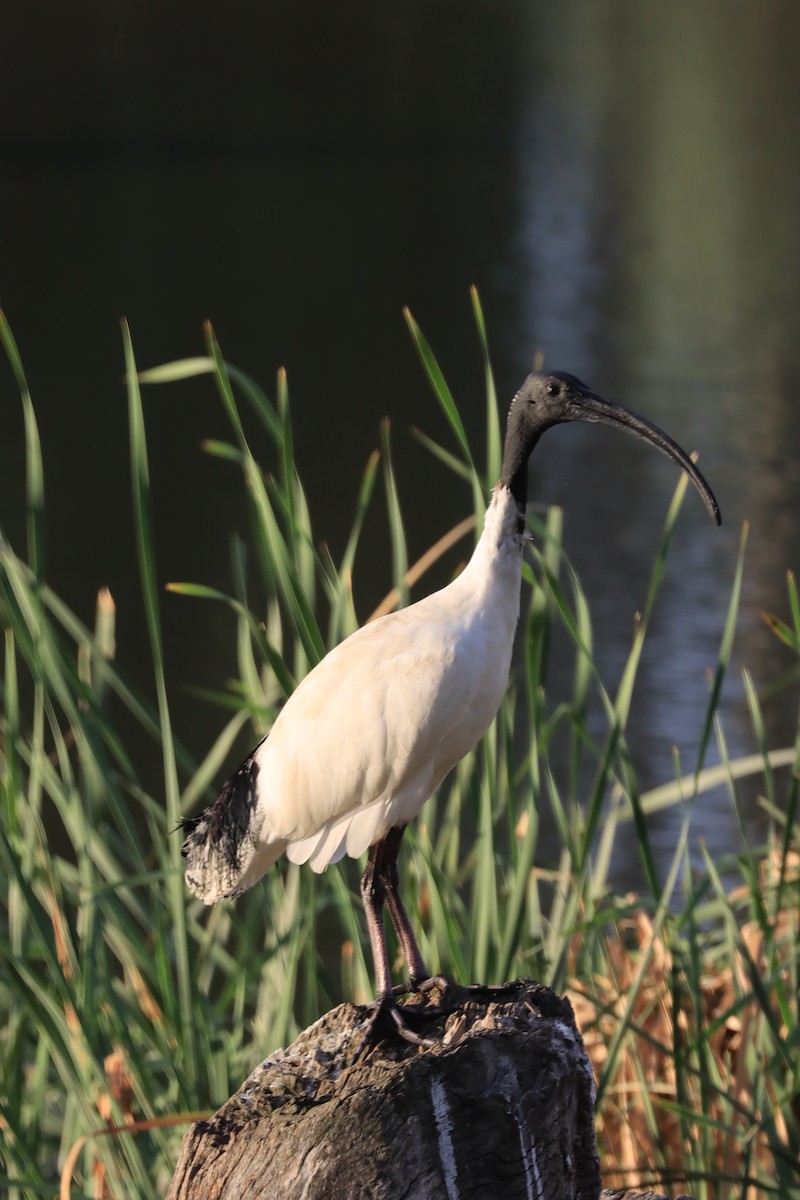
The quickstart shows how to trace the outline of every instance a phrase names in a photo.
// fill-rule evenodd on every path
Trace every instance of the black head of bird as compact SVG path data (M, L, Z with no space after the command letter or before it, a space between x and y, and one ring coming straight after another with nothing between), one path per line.
M319 872L345 855L369 853L361 887L375 967L377 999L372 1031L391 1025L411 1041L423 1040L408 1025L428 1012L424 1006L397 1007L383 925L383 906L387 907L409 967L409 988L419 988L430 977L398 890L397 857L404 828L461 758L474 748L493 720L506 689L519 608L523 542L521 517L527 498L527 460L542 434L552 425L573 421L599 422L621 428L649 442L684 468L718 523L719 509L710 488L687 454L664 432L632 411L603 399L569 373L530 374L514 398L509 412L501 477L486 514L483 532L464 571L444 589L359 629L327 655L296 688L265 737L226 784L208 810L185 822L186 879L193 892L209 904L239 893L254 884L282 854Z
M519 505L524 507L527 495L527 466L529 457L542 434L554 425L575 421L602 423L620 428L650 443L681 466L699 492L716 524L721 522L720 510L711 489L686 452L662 430L631 410L606 400L589 388L576 376L563 372L537 372L529 375L513 399L508 418L501 480L508 485Z

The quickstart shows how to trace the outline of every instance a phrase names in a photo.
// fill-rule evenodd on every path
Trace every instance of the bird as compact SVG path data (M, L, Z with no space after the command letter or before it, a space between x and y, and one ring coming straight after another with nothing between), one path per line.
M410 974L405 990L421 992L432 982L399 890L397 861L404 830L458 762L477 745L496 715L507 687L520 605L523 551L527 533L528 460L542 435L554 425L577 421L607 424L645 440L672 459L687 473L717 525L722 521L715 495L690 457L664 431L630 409L604 399L570 373L557 371L531 373L514 396L508 413L500 477L493 490L480 537L464 569L444 588L362 626L329 652L296 687L265 736L226 783L207 810L182 822L186 881L191 892L208 904L239 895L258 881L281 856L319 872L346 856L368 855L360 886L374 965L376 993L372 1027L377 1038L393 1031L410 1042L429 1043L412 1025L426 1005L397 1003L384 929L384 906L388 911Z

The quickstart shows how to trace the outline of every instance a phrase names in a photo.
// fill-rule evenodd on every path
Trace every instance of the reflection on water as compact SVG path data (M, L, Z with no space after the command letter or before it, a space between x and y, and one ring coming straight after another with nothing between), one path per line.
M800 157L797 153L797 83L784 72L782 38L797 21L786 6L767 14L739 5L741 24L724 21L713 5L689 27L681 4L661 13L624 4L624 22L593 20L591 38L576 36L574 9L551 10L549 34L575 49L570 72L553 72L546 100L532 88L518 139L520 340L532 328L550 363L573 347L573 368L648 414L701 454L701 464L720 497L725 523L721 536L708 526L697 503L688 499L643 660L631 724L632 751L644 786L672 776L671 746L678 746L682 771L694 770L707 699L706 670L714 663L742 520L751 521L750 545L739 644L727 689L731 753L753 747L737 671L746 663L759 683L788 666L788 657L760 623L759 609L786 611L784 569L797 566L800 546L800 476L793 461L800 446L796 325L800 304ZM563 455L540 465L545 495L565 503L570 548L593 604L599 659L609 680L617 678L629 643L633 612L644 602L649 547L655 546L669 473L662 463L609 435L600 447L595 430L585 430L578 450L565 433ZM712 796L701 801L694 825L717 854L737 842L728 799ZM785 693L767 709L771 745L792 742L797 702ZM668 854L680 817L667 812L652 821L654 843Z
M433 343L475 437L481 428L481 371L466 289L477 282L486 309L500 394L509 398L539 350L549 366L572 370L607 395L649 415L700 456L726 522L716 531L694 495L687 498L640 674L630 740L643 787L670 777L675 744L684 770L693 768L743 520L752 525L738 647L725 693L731 754L753 749L738 673L745 663L759 683L791 662L760 620L760 609L786 613L784 575L800 558L800 407L796 393L800 296L800 83L794 60L800 12L791 0L758 7L733 0L652 8L632 3L533 5L520 0L491 7L468 3L449 13L414 4L397 13L303 4L284 14L229 12L200 3L191 32L141 10L127 19L106 12L30 63L21 53L1 71L0 294L26 360L43 436L49 505L50 581L88 618L96 587L109 583L120 609L120 655L134 673L145 657L126 473L126 428L117 317L128 314L142 365L199 352L201 320L212 317L227 355L269 387L279 364L288 366L299 452L319 533L335 546L344 538L361 470L384 414L390 415L413 556L462 516L470 501L406 436L411 423L446 439L399 315L408 303ZM575 427L547 434L531 470L533 498L565 506L567 545L592 603L599 662L609 687L620 675L676 473L646 447L597 428ZM209 386L188 385L147 395L161 575L227 585L229 531L246 532L245 508L235 473L197 453L201 437L226 435L225 421ZM215 686L234 669L233 635L216 609L165 596L164 616L178 730L198 754L214 735L219 717L184 692L184 683ZM0 372L0 521L18 545L23 537L22 426L8 371ZM376 519L355 582L364 614L388 585L389 561ZM726 798L701 802L694 826L717 854L737 843ZM771 744L792 739L797 700L785 693L766 708ZM654 843L668 853L679 819L669 812L653 820ZM81 63L82 89L62 87L64 62ZM19 15L16 38L37 40L32 19Z

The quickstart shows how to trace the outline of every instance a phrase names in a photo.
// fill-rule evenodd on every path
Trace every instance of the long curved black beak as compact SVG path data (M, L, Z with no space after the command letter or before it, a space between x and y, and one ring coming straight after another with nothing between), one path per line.
M603 423L623 429L648 442L666 456L677 462L689 477L702 498L710 514L717 525L721 525L721 515L718 503L709 485L690 457L673 439L657 426L624 406L612 403L592 392L584 391L578 399L573 400L564 419Z

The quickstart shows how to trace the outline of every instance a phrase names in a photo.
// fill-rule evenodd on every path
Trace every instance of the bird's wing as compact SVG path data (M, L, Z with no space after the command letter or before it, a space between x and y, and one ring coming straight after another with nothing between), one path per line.
M304 680L287 703L257 755L259 770L259 815L267 838L289 842L308 838L345 815L392 797L405 797L413 806L407 821L440 780L430 781L439 763L438 748L454 726L463 722L471 701L470 688L475 664L463 662L458 623L451 614L433 604L395 613L358 631L334 650Z

